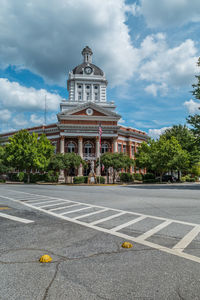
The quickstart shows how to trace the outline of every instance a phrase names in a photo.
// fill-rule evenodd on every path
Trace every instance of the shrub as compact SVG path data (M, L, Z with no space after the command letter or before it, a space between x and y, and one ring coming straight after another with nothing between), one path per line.
M102 176L100 176L100 184L105 184L105 178ZM96 179L96 183L99 183L99 176L97 176Z
M185 182L186 180L186 176L182 176L181 178L181 182Z
M158 180L154 178L155 179L145 179L144 178L143 183L154 183L158 182Z
M74 178L74 182L73 180L74 184L77 184L84 183L85 179L84 176L80 176L79 178L79 176L75 176Z
M152 173L147 173L143 175L143 179L146 180L154 180L155 179L155 175Z
M44 175L44 180L47 182L58 182L59 173L57 171L55 174L55 172L51 170L52 171L47 171L49 172Z
M120 178L120 181L125 182L133 182L134 180L134 178L132 174L128 173L121 173L119 174Z
M24 174L25 176L24 172L19 172L17 175L18 180L21 182L24 180Z
M140 181L142 181L143 177L142 178L142 174L138 173L135 173L134 176L135 180Z
M87 185L88 181L88 176L84 176L84 183L86 183Z

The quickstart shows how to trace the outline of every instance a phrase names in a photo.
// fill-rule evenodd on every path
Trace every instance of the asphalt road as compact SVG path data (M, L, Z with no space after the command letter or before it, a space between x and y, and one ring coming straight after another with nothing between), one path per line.
M0 300L23 300L68 299L72 300L109 299L139 299L200 300L200 184L175 185L170 184L153 186L147 185L119 186L66 186L44 185L10 185L0 184ZM39 257L44 254L49 254L53 259L51 263L43 264L39 263ZM123 249L121 246L124 241L130 241L134 246L130 249Z

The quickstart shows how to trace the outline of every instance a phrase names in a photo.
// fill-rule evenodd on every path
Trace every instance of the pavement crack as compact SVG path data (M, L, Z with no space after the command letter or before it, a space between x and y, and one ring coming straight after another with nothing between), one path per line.
M50 282L46 289L43 297L42 300L46 300L50 289L52 285L56 278L58 272L59 266L61 262L58 262L56 265L55 271L51 281Z

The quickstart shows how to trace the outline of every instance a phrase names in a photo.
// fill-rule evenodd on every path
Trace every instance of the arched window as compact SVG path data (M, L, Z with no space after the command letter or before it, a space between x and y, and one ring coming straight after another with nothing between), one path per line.
M102 154L108 152L108 144L107 143L103 143L101 147L101 150Z
M67 148L67 152L70 153L75 152L75 144L73 142L69 142L71 143L68 143Z
M92 144L88 142L88 144L87 142L84 146L84 152L87 156L88 155L92 153Z

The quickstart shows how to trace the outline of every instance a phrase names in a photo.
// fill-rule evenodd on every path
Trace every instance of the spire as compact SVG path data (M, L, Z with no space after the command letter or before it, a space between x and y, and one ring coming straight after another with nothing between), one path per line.
M82 50L82 54L84 58L84 62L87 63L92 63L92 57L93 53L91 49L87 46Z

